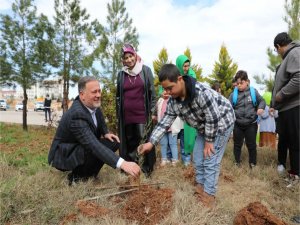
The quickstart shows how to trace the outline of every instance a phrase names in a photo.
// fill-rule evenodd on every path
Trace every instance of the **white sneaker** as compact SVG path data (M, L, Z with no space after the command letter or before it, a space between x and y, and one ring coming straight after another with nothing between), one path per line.
M160 166L163 167L167 165L167 164L171 162L167 160L165 160L163 159L161 162Z
M172 165L175 166L178 164L179 160L172 160Z
M299 183L299 176L297 175L292 175L290 179L290 183L285 187L290 188L294 186L298 183Z
M281 176L285 171L285 168L281 163L279 166L278 164L277 171Z

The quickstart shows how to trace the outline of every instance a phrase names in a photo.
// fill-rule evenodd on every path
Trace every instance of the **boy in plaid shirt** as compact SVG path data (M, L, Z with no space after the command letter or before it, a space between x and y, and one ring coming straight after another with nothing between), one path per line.
M196 142L193 153L194 164L196 177L196 194L204 205L211 208L215 202L215 197L220 169L220 164L230 135L233 129L235 118L234 111L230 103L226 98L209 88L198 82L193 78L189 76L181 76L179 71L175 65L171 64L165 64L161 69L159 73L159 80L162 86L171 97L168 103L166 112L162 120L157 125L151 134L150 141L140 146L139 147L139 153L143 154L150 151L154 145L157 145L160 139L169 128L177 116L192 127L196 128L198 132Z

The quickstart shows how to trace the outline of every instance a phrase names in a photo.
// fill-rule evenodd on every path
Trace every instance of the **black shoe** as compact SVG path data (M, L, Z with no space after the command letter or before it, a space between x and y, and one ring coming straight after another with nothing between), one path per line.
M234 165L239 168L241 167L241 166L240 162L235 162Z
M82 181L80 182L85 182L87 181L89 177L81 177L77 175L72 172L68 174L68 178L69 184L68 182L69 186L70 186L74 185L79 182Z
M300 224L300 215L299 215L292 217L291 220L292 222Z

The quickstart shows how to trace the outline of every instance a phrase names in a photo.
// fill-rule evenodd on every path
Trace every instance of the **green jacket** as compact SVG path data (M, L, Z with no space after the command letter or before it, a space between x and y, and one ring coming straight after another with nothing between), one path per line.
M196 129L189 126L185 123L184 124L184 149L185 153L191 153L193 150L197 133ZM192 68L190 67L187 73L188 74L184 74L183 67L183 66L186 61L190 61L188 57L184 55L179 55L176 60L176 65L179 70L181 75L187 75L192 76L190 77L196 78L196 75Z

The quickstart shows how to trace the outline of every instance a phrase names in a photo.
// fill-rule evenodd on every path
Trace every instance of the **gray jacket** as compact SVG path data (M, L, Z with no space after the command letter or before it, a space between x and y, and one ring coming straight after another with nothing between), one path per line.
M257 121L257 109L264 109L266 105L265 101L255 88L257 106L255 108L252 102L250 91L250 90L249 86L245 91L238 91L238 97L236 105L232 108L234 108L235 115L236 117L236 121L235 123L240 126L247 126ZM233 106L233 102L232 97L233 97L233 93L232 92L229 98L229 100Z
M277 70L275 77L274 87L272 93L271 107L275 108L280 112L299 106L300 100L299 89L300 91L300 41L292 41L288 46L288 48L283 57L283 60ZM276 94L282 98L282 101L280 102L275 101Z

